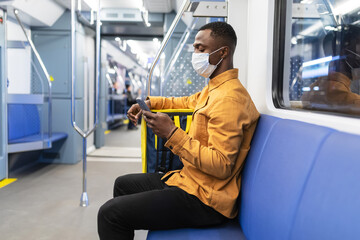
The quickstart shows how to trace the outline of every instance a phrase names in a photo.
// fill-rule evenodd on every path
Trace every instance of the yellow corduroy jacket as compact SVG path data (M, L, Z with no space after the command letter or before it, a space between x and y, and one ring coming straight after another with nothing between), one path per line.
M184 167L180 170L168 172L163 178L169 177L166 181L166 185L179 187L188 193L197 197L204 203L229 218L234 218L238 211L236 203L240 190L241 182L241 172L245 159L250 148L250 144L259 116L258 112L247 91L238 80L238 69L231 69L211 79L208 85L200 92L188 97L171 98L159 97L150 97L151 109L194 109L193 119L188 135L180 127L172 135L165 144L172 152L180 157Z

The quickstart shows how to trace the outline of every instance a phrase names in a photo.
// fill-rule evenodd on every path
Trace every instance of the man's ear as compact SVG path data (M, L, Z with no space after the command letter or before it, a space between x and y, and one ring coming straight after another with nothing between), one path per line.
M221 51L221 57L224 59L228 57L230 53L230 48L228 46L224 46L223 50L222 48Z

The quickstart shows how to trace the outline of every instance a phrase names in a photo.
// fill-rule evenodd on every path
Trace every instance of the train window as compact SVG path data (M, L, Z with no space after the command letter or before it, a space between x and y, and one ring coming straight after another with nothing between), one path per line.
M346 114L356 116L360 116L360 0L279 0L276 7L275 20L274 56L273 97L276 107L292 109L303 109L317 111L323 111L340 114Z

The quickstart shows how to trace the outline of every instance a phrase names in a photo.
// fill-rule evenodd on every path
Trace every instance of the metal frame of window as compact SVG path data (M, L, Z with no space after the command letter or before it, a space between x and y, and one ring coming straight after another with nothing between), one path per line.
M272 83L272 97L275 108L285 108L284 102L283 89L283 80L284 64L284 60L285 44L282 44L285 40L286 11L287 7L287 0L275 0L274 19L274 31L273 44L274 42L273 49L273 60Z
M276 108L286 109L294 111L310 111L316 113L355 118L359 118L359 116L354 115L345 113L329 111L302 109L296 108L292 108L286 105L284 99L286 99L286 96L284 96L284 74L286 43L286 26L287 12L288 6L287 0L275 0L274 15L274 25L273 48L272 85L272 97L273 103Z

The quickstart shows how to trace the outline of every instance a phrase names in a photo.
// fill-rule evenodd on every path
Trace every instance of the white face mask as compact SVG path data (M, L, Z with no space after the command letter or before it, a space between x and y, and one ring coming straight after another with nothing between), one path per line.
M218 49L209 54L210 53L193 53L192 56L192 65L195 71L201 76L206 77L204 78L209 78L223 59L223 58L215 65L210 64L209 61L209 56L214 53L220 50L225 47L222 47Z

